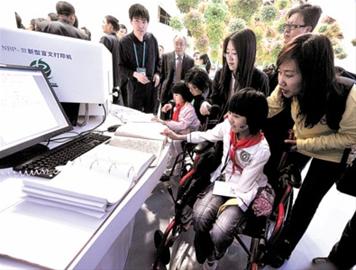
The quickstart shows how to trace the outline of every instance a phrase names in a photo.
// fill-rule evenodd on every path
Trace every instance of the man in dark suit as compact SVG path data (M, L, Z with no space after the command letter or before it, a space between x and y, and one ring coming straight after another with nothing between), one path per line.
M161 82L161 86L160 99L161 105L168 103L173 97L171 90L173 84L179 81L184 79L186 73L190 68L194 67L194 59L185 53L187 45L187 41L185 36L176 35L174 39L174 46L175 50L169 53L163 54L162 59Z

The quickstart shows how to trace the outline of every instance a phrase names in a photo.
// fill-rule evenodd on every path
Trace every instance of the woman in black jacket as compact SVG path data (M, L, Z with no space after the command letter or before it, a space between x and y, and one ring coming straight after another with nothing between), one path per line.
M232 95L241 89L247 87L251 87L259 91L261 91L267 96L269 93L269 87L267 75L255 67L256 49L256 37L253 31L249 29L245 29L241 31L236 32L225 38L223 45L223 66L216 74L213 83L213 88L212 93L208 101L203 103L200 110L203 115L209 114L209 108L215 104L220 106L222 115L226 114L227 108L227 102Z

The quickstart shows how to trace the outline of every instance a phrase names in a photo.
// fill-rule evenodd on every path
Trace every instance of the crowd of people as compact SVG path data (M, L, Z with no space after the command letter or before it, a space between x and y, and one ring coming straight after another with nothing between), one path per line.
M211 183L193 206L193 226L196 234L194 243L198 262L203 264L203 269L216 269L219 260L233 240L234 227L244 216L259 187L266 185L267 179L277 179L276 165L285 149L289 148L288 162L294 164L300 171L311 161L292 210L291 220L286 226L283 236L268 252L264 262L274 267L280 267L290 256L307 229L320 203L335 181L339 172L339 165L344 149L356 144L356 90L355 81L341 76L349 73L340 73L340 68L336 69L331 41L323 35L312 34L322 12L320 7L308 4L303 4L288 11L284 28L284 45L271 69L261 70L256 67L256 34L249 28L229 34L222 42L223 55L222 66L211 81L209 74L211 63L207 54L196 52L191 57L187 52L187 37L178 33L173 40L174 51L166 53L153 34L147 31L150 20L149 11L142 4L134 4L129 9L129 17L132 28L131 34L113 15L104 16L102 27L104 34L100 41L112 53L113 61L114 102L147 113L160 113L157 119L167 126L166 135L175 140L184 140L195 143L202 141L220 142L220 164L212 174ZM49 14L47 19L34 19L27 29L89 40L90 32L85 28L79 29L74 7L69 2L59 1L56 6L57 14ZM346 226L341 238L326 258L317 258L312 261L316 270L328 265L334 269L345 270L356 264L356 258L352 253L355 247L356 237L355 214ZM222 178L238 190L234 200L222 212L220 207L228 202L230 197L214 194L214 183ZM219 107L219 124L207 131L202 128L214 105ZM287 133L292 127L295 138L287 139ZM181 150L176 143L177 148L173 157ZM18 26L23 27L19 18Z

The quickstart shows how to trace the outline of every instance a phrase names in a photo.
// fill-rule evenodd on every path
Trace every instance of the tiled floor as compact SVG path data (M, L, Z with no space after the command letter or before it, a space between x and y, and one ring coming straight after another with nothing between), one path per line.
M352 215L356 208L356 199L340 193L333 187L325 197L322 202L313 220L306 233L290 258L280 269L283 270L301 270L308 267L312 258L318 256L326 256L334 243L338 240L343 229L347 221ZM134 233L128 259L126 263L125 270L130 270L151 269L155 254L155 250L153 242L153 237L154 231L158 229L164 230L173 212L172 202L168 193L165 187L168 183L160 183L153 192L136 216ZM200 265L196 262L194 252L191 243L193 233L189 231L182 235L179 255L184 252L185 256L176 256L175 264L180 266L172 267L167 266L167 269L194 270L202 269ZM235 241L225 256L220 260L218 270L228 269L243 270L246 263L246 256L240 246ZM264 270L271 270L274 268L265 267ZM182 257L184 258L183 263L178 260Z

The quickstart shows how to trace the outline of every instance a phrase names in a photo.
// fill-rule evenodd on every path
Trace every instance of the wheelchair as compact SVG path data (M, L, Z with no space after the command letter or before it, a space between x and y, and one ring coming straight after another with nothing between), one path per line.
M279 166L278 190L279 194L276 194L272 209L270 213L259 216L256 215L253 206L255 206L257 197L246 212L246 217L237 227L235 233L235 238L247 255L247 264L244 270L257 270L264 267L264 257L268 251L269 247L274 245L283 235L284 229L286 225L290 220L293 201L293 187L299 187L301 182L301 176L299 170L292 164L286 165L287 153L282 156ZM154 242L156 250L155 259L151 269L155 270L160 269L165 269L165 265L169 264L171 260L171 249L173 245L182 234L187 231L191 224L191 211L199 193L204 190L210 183L210 172L214 171L218 166L222 158L217 156L211 143L204 142L192 149L192 163L188 163L179 180L179 187L175 196L171 186L166 187L174 203L175 209L174 215L164 231L159 230L155 231L154 238ZM250 238L250 242L249 247L242 239L243 235ZM211 169L206 172L206 168ZM268 185L268 189L273 189Z

